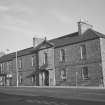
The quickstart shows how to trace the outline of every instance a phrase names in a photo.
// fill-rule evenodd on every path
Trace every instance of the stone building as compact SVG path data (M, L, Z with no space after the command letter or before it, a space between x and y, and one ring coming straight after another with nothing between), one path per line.
M78 32L77 32L70 34L57 38L50 40L42 40L37 46L33 45L34 46L23 50L6 55L0 58L0 80L1 84L6 85L11 85L16 86L14 85L25 86L104 86L105 84L105 66L104 62L105 58L105 52L104 54L105 48L104 44L105 42L105 36L102 34L92 29L92 26L86 23L82 22L78 22ZM35 38L33 41L34 45L35 43Z

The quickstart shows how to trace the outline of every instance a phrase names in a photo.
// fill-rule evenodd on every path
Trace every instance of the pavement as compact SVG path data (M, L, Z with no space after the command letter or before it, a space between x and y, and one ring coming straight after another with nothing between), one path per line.
M5 93L11 95L16 95L29 96L40 97L38 96L43 97L45 97L54 98L68 100L77 100L96 102L101 102L105 104L105 88L101 87L40 87L32 86L34 87L30 86L24 86L22 87L0 87L0 93Z

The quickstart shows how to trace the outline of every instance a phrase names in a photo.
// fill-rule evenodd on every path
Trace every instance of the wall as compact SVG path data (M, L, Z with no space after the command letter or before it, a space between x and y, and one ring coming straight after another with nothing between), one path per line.
M37 64L34 64L34 66L32 66L32 56L35 56L35 54L29 54L31 55L27 55L19 57L18 58L18 75L19 73L18 80L21 74L22 78L22 83L19 82L20 87L22 85L27 85L25 86L30 85L34 85L36 84L32 83L32 77L27 78L28 74L29 76L34 70L35 72L35 65ZM7 61L10 63L9 68L9 70L7 70L7 62L5 62L4 63L4 69L3 72L4 70L6 74L12 74L12 81L11 85L16 86L17 78L16 63L16 59L14 58L13 60L9 61ZM23 60L22 61L22 68L19 68L19 59ZM37 62L33 62L35 63Z
M47 53L48 59L48 65L46 69L49 71L49 84L50 86L55 85L55 79L54 74L55 76L55 72L54 69L55 71L54 64L54 51L53 46L52 48L44 49L39 51L39 68L43 65L44 55L45 51Z
M75 86L76 84L76 77L77 79L78 85L83 86L83 85L92 86L99 86L100 84L100 83L102 76L101 58L100 47L100 40L98 39L93 39L95 40L91 40L83 42L80 43L67 46L65 46L58 48L55 49L55 55L54 59L55 58L56 78L56 85L66 85ZM87 45L86 46L86 52L87 56L86 60L81 60L81 55L80 46L83 44ZM88 67L88 73L89 79L87 80L83 80L82 77L81 73L82 67L83 67L86 66ZM66 53L65 56L66 54L65 62L63 63L59 61L60 54L59 53L61 48L64 48L66 52L64 53ZM67 79L66 81L62 81L60 77L60 71L64 68L66 68L67 72ZM76 72L78 72L77 78L76 76Z
M105 39L104 38L100 38L100 42L101 52L102 61L102 65L103 77L103 82L105 87Z

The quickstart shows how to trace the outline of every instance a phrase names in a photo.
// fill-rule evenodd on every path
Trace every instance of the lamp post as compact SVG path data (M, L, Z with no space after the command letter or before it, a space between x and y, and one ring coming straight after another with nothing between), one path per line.
M78 85L78 72L76 72L76 88Z
M16 85L18 88L18 63L17 54L17 50L16 52Z

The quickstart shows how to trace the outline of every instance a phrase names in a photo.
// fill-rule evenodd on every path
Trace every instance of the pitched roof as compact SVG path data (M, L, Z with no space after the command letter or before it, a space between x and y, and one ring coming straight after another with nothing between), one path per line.
M70 34L57 38L46 41L52 44L51 45L53 44L55 48L60 47L66 45L74 44L77 43L85 41L94 39L99 38L105 38L105 35L102 34L91 29L87 30L83 35L79 35L78 32L77 32ZM28 48L18 51L18 55L17 53L18 56L22 56L27 55L33 53L38 49L36 48L31 47L29 48ZM7 55L5 55L0 58L0 62L3 62L11 60L16 57L16 53L16 52L12 53L11 53Z
M32 53L32 51L35 49L33 47L29 47L31 48L27 48L22 50L17 51L17 55L18 57L27 55ZM1 57L0 58L0 62L4 62L12 60L14 58L16 58L16 52L15 52L8 54ZM31 52L31 53L30 53L30 52Z
M61 46L73 44L85 41L90 40L97 38L105 38L105 35L102 34L91 29L87 30L83 35L79 35L78 32L73 33L65 36L50 40L51 43L53 43L55 48L57 47L61 47Z

